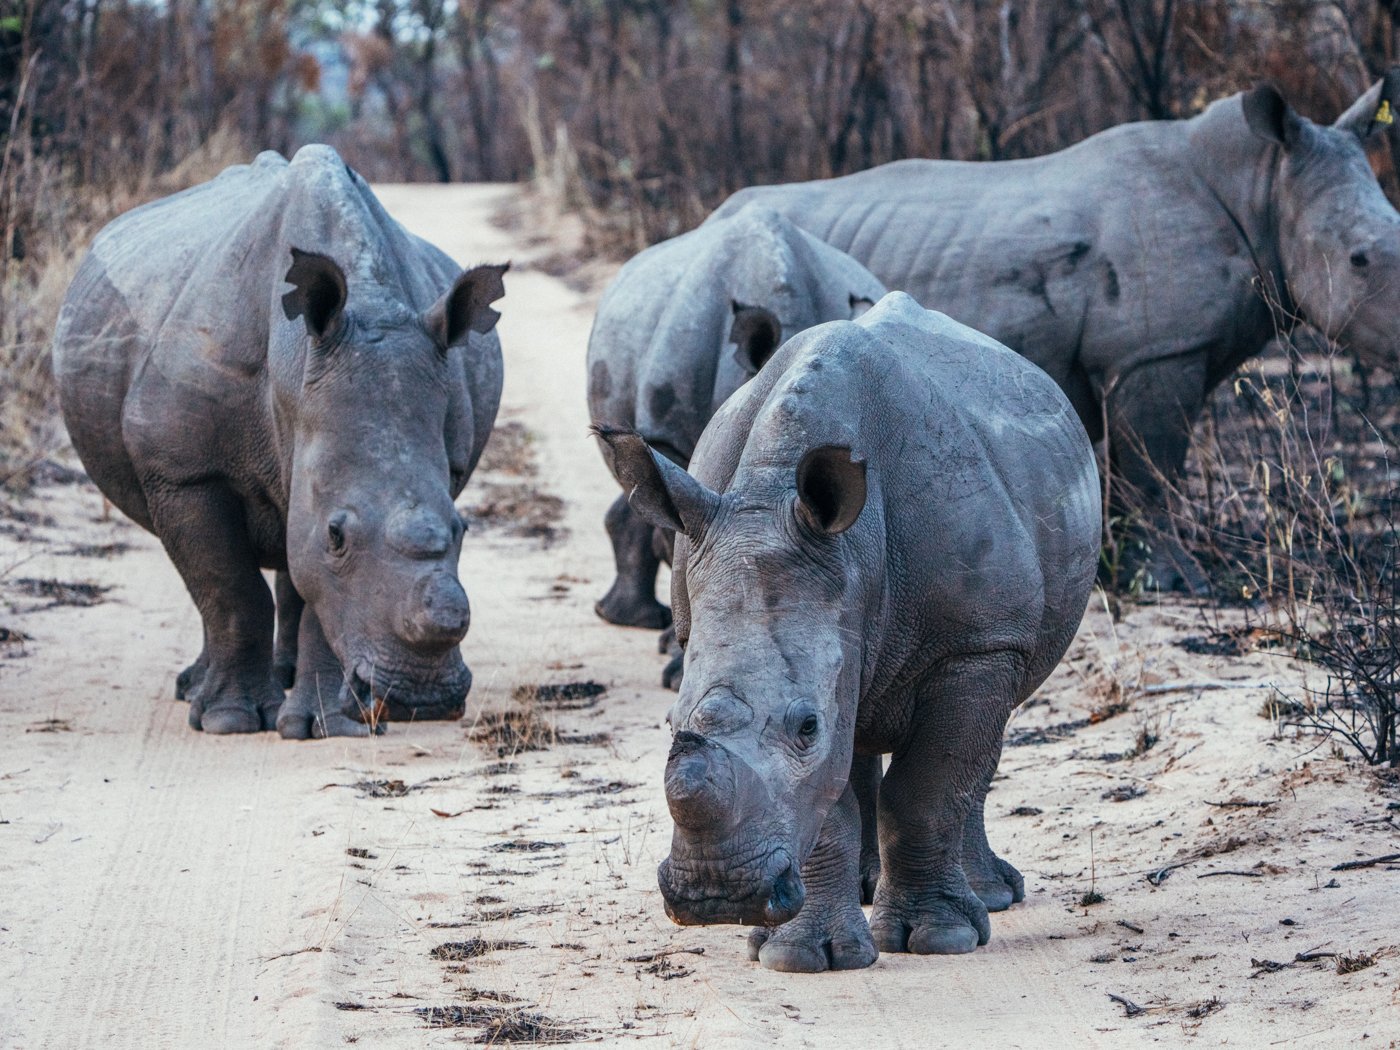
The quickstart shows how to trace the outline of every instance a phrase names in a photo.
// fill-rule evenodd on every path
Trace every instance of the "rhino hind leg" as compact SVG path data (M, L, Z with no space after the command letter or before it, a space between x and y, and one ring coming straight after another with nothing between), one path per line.
M964 824L962 843L962 865L974 892L990 912L1002 911L1024 899L1024 878L1015 867L997 855L992 849L986 837L984 807L995 766L992 766L976 795Z
M756 927L749 939L749 957L766 968L779 971L807 973L868 967L877 960L879 954L860 904L860 805L853 788L849 784L840 799L830 808L811 856L803 867L803 879L807 893L806 900L796 917L776 928Z
M1024 671L1022 658L1013 653L988 653L945 664L921 701L910 744L894 758L881 783L878 800L881 871L870 922L876 946L883 952L907 952L917 954L961 954L973 951L991 938L988 909L976 893L962 862L964 827L981 786L991 780L999 758L999 741Z
M279 571L276 575L275 593L276 597L276 631L273 661L274 678L283 690L291 689L294 683L297 658L297 643L304 602L286 571Z
M383 731L383 721L376 717L357 717L345 711L345 676L342 668L326 640L317 618L310 609L303 608L299 621L297 674L293 685L277 715L275 727L284 739L321 739L336 736L370 736Z
M613 624L660 630L671 623L671 611L655 598L655 587L659 561L653 545L653 527L636 515L623 493L610 507L605 517L605 526L613 547L617 576L607 594L595 604L595 610L601 618Z
M853 760L850 778L859 806L861 843L860 858L861 904L873 904L880 871L879 845L877 815L878 794L883 772L881 755L868 756L856 755Z
M1199 565L1177 539L1171 518L1171 488L1182 473L1194 425L1204 405L1206 393L1204 356L1175 357L1142 366L1118 379L1109 402L1109 446L1114 478L1110 491L1110 515L1130 523L1118 542L1117 585L1163 591L1180 591L1199 596L1209 595L1211 584Z
M245 528L243 509L237 496L218 484L160 488L149 498L155 529L185 583L203 619L205 644L201 657L177 679L177 692L190 701L189 722L192 728L213 734L250 733L271 727L282 695L271 680L273 602Z

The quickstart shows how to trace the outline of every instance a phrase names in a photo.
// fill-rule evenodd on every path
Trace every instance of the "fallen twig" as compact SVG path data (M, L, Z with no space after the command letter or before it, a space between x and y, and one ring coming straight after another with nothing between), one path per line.
M1121 927L1127 929L1133 933L1141 935L1145 932L1144 928L1136 925L1125 920L1119 919L1116 924Z
M688 954L701 955L705 954L705 947L690 948L678 947L626 957L624 961L634 963L644 963L653 962L664 957L676 954Z
M1224 808L1266 808L1276 804L1277 800L1234 800L1217 802L1206 800L1205 804L1215 807Z
M1254 878L1261 877L1267 873L1258 871L1223 870L1203 873L1197 876L1198 879L1220 876L1237 876Z
M1168 865L1160 869L1147 873L1146 877L1148 882L1155 886L1159 886L1169 876L1171 872L1205 858L1190 858L1190 859Z
M1122 1005L1125 1011L1125 1017L1131 1018L1147 1012L1147 1008L1143 1007L1124 997L1116 995L1111 993L1107 993L1110 1000Z
M1139 691L1144 695L1155 695L1179 691L1197 691L1231 689L1253 689L1272 688L1271 683L1242 681L1238 682L1212 681L1183 681L1179 682L1160 683L1143 686Z
M1346 862L1334 866L1329 870L1336 871L1346 871L1367 868L1381 864L1400 862L1400 853L1395 853L1368 859Z

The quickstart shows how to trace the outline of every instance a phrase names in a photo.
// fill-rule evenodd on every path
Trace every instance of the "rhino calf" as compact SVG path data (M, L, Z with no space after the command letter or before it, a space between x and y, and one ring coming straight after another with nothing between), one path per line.
M55 334L53 361L62 411L74 445L89 474L112 503L161 539L204 620L204 650L177 682L194 728L218 734L277 728L285 737L367 734L380 718L459 718L472 679L458 649L469 622L469 605L456 571L464 527L452 506L490 435L500 398L503 365L491 302L504 294L501 265L461 272L444 253L403 230L331 148L308 145L290 162L271 152L189 191L140 207L114 221L98 235L67 293ZM260 569L278 570L276 664L274 670L274 603Z
M1094 580L1100 528L1099 488L1093 451L1070 403L1048 376L1002 345L894 292L857 321L825 324L795 337L715 415L699 443L688 474L629 430L595 428L637 514L677 533L672 593L677 634L685 644L685 675L669 720L675 733L664 782L676 830L658 877L668 913L679 924L759 923L750 947L764 967L802 972L869 966L880 952L961 953L988 941L988 913L1023 897L1023 879L987 845L982 812L1009 714L1051 673L1078 628ZM878 828L879 870L869 925L860 908L875 865L861 847ZM880 755L895 756L881 780Z
M592 419L636 429L654 448L685 467L704 428L718 407L759 369L785 339L820 322L856 317L884 294L884 287L856 261L805 233L771 209L756 205L641 252L625 265L601 301L588 344L588 400ZM630 510L624 494L609 509L604 523L613 546L617 572L614 584L594 608L603 619L616 624L660 629L670 624L670 612L655 597L655 577L666 541Z

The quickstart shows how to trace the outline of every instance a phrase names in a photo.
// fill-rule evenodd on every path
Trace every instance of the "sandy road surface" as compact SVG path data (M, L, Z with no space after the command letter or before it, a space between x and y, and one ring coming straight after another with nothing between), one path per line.
M1273 657L1194 657L1171 642L1207 630L1202 612L1180 607L1134 608L1116 628L1096 610L1065 666L1015 722L989 811L993 842L1027 873L1029 900L993 920L993 943L968 958L884 957L868 971L805 978L769 973L746 962L740 929L675 929L662 913L653 875L671 834L659 780L668 740L653 636L602 625L590 608L610 577L600 517L615 491L586 435L582 363L592 303L528 262L548 247L495 228L489 218L516 191L489 187L384 187L388 209L464 262L516 258L500 327L508 365L504 415L521 453L476 480L462 501L496 508L467 539L462 571L475 611L465 651L477 677L466 724L396 726L379 740L285 743L272 736L215 739L191 732L172 696L174 675L197 650L199 623L175 573L151 537L112 518L87 482L46 486L0 515L0 627L24 630L29 642L0 641L0 1048L439 1047L477 1039L502 1006L519 1007L602 1044L948 1047L1270 1046L1400 1046L1400 871L1388 864L1333 875L1335 862L1400 852L1399 786L1348 767L1313 740L1290 739L1257 713L1272 681L1295 691L1303 671ZM517 686L589 680L608 686L603 696L536 705L533 752L506 736L469 740L502 712L522 712ZM564 501L554 542L513 533L509 517L548 512L550 495ZM90 606L52 603L77 596L22 580L88 581L112 588ZM1311 948L1377 960L1344 976L1333 958L1293 961ZM455 1006L464 1027L431 1027L417 1009ZM1092 887L1107 900L1088 908L1077 902ZM1110 993L1147 1009L1130 1018ZM1180 862L1157 886L1145 875ZM1236 799L1269 806L1209 806Z

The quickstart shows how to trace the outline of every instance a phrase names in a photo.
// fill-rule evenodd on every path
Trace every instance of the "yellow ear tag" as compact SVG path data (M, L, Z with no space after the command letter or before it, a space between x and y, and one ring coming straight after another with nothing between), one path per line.
M1373 120L1379 124L1392 125L1395 121L1395 116L1391 108L1389 100L1382 100Z

